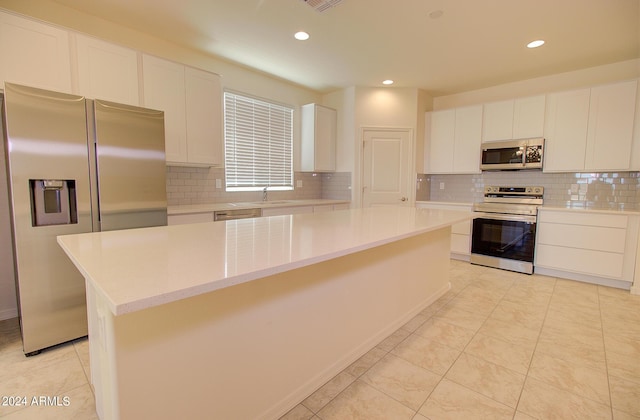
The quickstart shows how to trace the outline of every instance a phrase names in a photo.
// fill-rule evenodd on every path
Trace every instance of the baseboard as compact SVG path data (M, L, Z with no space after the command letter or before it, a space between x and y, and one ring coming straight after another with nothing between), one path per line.
M622 289L626 290L630 290L632 283L626 281L611 279L600 277L552 269L536 266L534 266L534 273L554 277L584 282L604 286Z

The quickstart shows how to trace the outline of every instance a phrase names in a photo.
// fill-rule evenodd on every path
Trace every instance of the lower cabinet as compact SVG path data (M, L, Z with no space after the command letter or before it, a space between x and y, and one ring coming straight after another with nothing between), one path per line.
M195 223L212 222L214 218L213 216L213 212L205 212L203 213L177 214L172 215L168 215L168 225L175 225Z
M452 225L451 230L451 258L465 261L469 261L470 257L471 242L471 220L462 222ZM471 211L471 204L462 203L458 204L454 203L442 203L431 202L427 203L417 203L416 208L446 209L445 210L463 210Z
M343 204L334 204L336 205L327 204L307 206L277 207L278 208L262 208L262 216L267 216L282 215L291 214L314 213L334 211L334 210L349 209L350 205L347 203Z
M262 217L267 216L286 215L293 214L310 213L314 213L314 206L295 206L293 207L286 207L266 208L262 207Z
M270 207L262 208L262 216L270 216L307 213L315 213L346 209L350 208L350 203L344 203L342 204L332 204L310 205L301 206L279 207ZM168 215L168 225L174 225L196 223L210 222L214 221L213 211L205 212L182 214L176 214Z
M633 215L604 213L584 211L559 211L540 209L538 218L535 269L538 273L608 285L628 288L634 277L639 221L640 217Z

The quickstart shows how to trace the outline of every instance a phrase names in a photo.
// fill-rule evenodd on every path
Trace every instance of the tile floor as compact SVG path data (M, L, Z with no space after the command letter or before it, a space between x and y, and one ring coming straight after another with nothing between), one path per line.
M615 289L541 276L530 276L451 261L451 291L421 313L286 414L281 420L303 419L320 420L341 419L516 419L640 419L640 297ZM86 339L57 347L30 358L23 357L17 321L0 321L0 396L29 396L28 407L0 406L0 418L5 419L95 419L94 401L88 379L88 344ZM39 406L30 404L32 396L60 396L59 406Z

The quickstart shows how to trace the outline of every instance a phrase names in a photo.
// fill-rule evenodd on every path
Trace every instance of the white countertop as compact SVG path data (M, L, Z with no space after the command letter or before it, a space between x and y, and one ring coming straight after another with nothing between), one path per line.
M603 209L587 207L564 207L549 205L542 205L539 209L556 211L579 212L586 212L617 215L640 215L640 211L636 210ZM432 205L436 207L448 206L449 207L472 207L474 203L468 202L455 202L433 201L416 201L416 205L423 205L427 206Z
M59 236L57 241L84 276L108 300L112 313L119 315L175 301L360 251L445 227L471 218L471 212L407 207L379 207L307 214L277 216L219 222L192 224Z
M329 205L351 203L346 200L316 199L291 199L289 200L277 200L265 201L243 202L217 203L204 204L182 205L168 206L167 213L171 215L201 213L206 213L221 210L243 209L252 208L267 208L290 207Z
M601 209L578 207L568 207L551 206L543 205L540 209L547 210L557 211L580 212L585 212L606 214L617 215L640 215L640 211L628 210L605 209Z

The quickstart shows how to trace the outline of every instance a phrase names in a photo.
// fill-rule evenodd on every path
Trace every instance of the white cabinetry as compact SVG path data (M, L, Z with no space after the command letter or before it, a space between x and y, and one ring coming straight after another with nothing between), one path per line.
M589 110L590 88L571 91L555 93L547 95L547 105L544 134L545 140L544 171L579 171L584 169Z
M480 172L479 166L480 156L482 121L482 106L473 106L447 110L430 112L426 114L425 123L426 144L425 151L425 167L428 173L476 173Z
M314 206L293 206L291 207L276 207L262 208L262 216L290 215L291 214L314 213Z
M75 36L78 73L78 93L89 98L100 99L136 106L140 105L138 85L138 60L136 51L83 35L77 34Z
M630 158L632 147L637 85L636 81L596 87L591 89L588 132L587 137L585 170L607 170L630 169Z
M559 211L540 209L537 228L536 272L615 286L627 285L633 281L638 230L638 217L630 215L601 213L585 211Z
M531 97L519 98L512 100L503 101L484 104L482 130L482 141L488 141L542 137L544 125L545 107L545 95L540 95Z
M186 135L186 110L184 80L184 66L179 64L160 59L143 54L143 106L164 111L165 135L165 145L166 161L186 161L187 150Z
M204 212L200 213L178 214L172 215L168 215L168 225L175 225L196 223L213 222L214 218L213 212Z
M301 147L301 171L314 172L331 172L336 170L336 145L337 123L337 114L336 110L315 104L308 104L301 107L302 132Z
M425 166L427 173L451 173L453 170L453 158L455 127L455 109L450 109L441 111L427 112L425 118L425 134L427 135L425 151Z
M6 13L0 13L0 86L5 81L68 93L72 93L68 33L60 29Z
M186 66L185 71L187 146L187 163L217 166L224 166L222 131L222 90L220 76L215 74L192 68Z
M465 261L469 261L470 257L471 243L471 218L470 220L458 223L451 226L451 258ZM424 202L415 204L417 208L439 209L448 210L467 211L471 212L472 208L470 204L460 203L461 204L453 203Z
M165 111L165 141L166 159L168 163L186 165L223 166L222 113L222 96L220 79L218 75L187 67L183 65L143 54L144 106Z
M637 82L631 81L566 92L555 93L547 95L547 110L545 120L545 157L544 170L548 172L577 171L630 170L631 161Z

